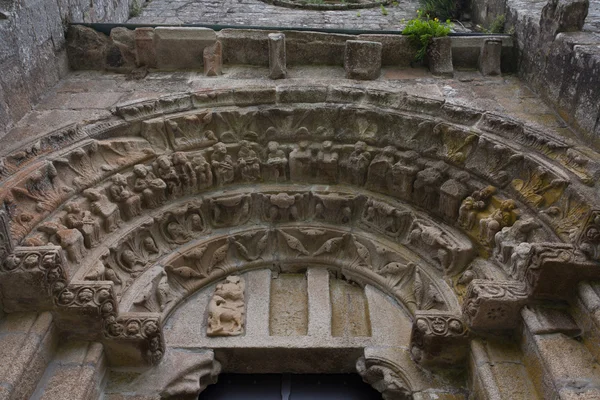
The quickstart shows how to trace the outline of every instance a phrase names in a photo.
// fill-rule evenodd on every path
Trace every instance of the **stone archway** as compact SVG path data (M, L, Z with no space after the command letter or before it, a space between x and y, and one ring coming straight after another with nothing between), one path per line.
M300 265L321 266L390 295L411 319L412 335L400 362L384 354L365 352L358 368L369 382L392 393L417 390L402 369L434 369L465 361L469 334L512 329L519 323L522 306L540 298L565 298L580 280L598 278L597 200L594 186L598 171L597 161L577 147L506 118L439 101L383 91L317 86L309 88L262 88L185 94L119 107L110 121L55 132L8 156L3 163L1 249L2 300L7 311L52 310L58 327L82 339L102 341L112 366L170 366L163 326L173 311L189 297L232 274L243 274L253 270L292 271ZM199 363L190 366L196 375ZM208 376L217 374L211 365Z

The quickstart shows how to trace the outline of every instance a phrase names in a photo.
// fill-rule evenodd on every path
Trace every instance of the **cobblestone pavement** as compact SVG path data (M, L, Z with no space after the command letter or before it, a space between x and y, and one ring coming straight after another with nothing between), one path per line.
M382 9L377 8L337 11L319 11L288 8L267 4L259 0L152 0L143 9L139 16L130 19L128 23L173 24L199 24L242 25L273 27L288 27L375 30L401 30L404 24L400 22L414 17L418 8L418 0L401 0Z

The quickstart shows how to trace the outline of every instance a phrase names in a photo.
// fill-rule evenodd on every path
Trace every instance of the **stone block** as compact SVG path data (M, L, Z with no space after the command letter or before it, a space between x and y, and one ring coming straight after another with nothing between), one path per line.
M282 33L272 33L268 35L269 45L269 77L272 79L282 79L286 78L287 73L286 58L285 35Z
M156 68L156 52L154 44L154 28L147 28L144 27L140 28L136 28L135 33L136 62L137 66L145 66L149 68Z
M525 284L517 281L492 281L476 279L470 283L463 305L463 315L470 328L478 330L500 330L511 329L517 326L519 319L519 314L522 307L528 299L528 292Z
M311 336L321 336L328 337L332 334L330 327L332 323L332 306L330 298L329 273L326 269L320 268L311 268L307 270L308 303L309 307L308 312L308 334Z
M380 76L382 55L382 44L378 42L374 42L355 40L348 40L346 43L344 65L346 72L346 78L350 79L367 80L375 80Z
M481 73L485 76L494 75L501 75L501 64L502 40L486 40L481 48L479 59L479 69Z
M364 35L359 35L358 40L377 42L382 43L382 66L409 67L415 56L415 48L410 41L409 37L397 35L389 35L368 34Z
M71 25L67 34L67 51L70 67L76 70L80 69L84 70L88 69L92 70L104 68L111 43L110 39L105 35L90 28L79 25Z
M435 75L453 77L452 48L452 39L449 37L441 37L439 38L434 38L427 49L427 62L430 72Z
M416 362L427 368L436 366L453 365L463 362L466 358L468 350L468 331L466 326L460 318L449 313L433 310L427 311L417 311L414 319L410 343L411 355Z
M154 29L155 37L155 45L157 68L162 69L193 68L201 68L203 63L203 49L216 43L216 36L215 31L207 28L191 27L158 27Z
M123 27L118 27L111 30L110 38L112 42L108 51L106 63L109 68L131 69L135 67L136 64L135 31L127 29Z
M206 47L203 52L204 72L205 76L217 76L222 74L222 46L220 41L216 41L213 45Z

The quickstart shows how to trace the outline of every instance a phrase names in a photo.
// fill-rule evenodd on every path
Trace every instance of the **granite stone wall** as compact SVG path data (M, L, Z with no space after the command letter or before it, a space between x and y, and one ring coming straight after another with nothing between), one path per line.
M65 41L65 28L69 22L124 22L128 19L130 6L134 0L48 0L0 0L0 138L4 135L18 120L36 104L47 89L57 83L59 79L65 75L68 69Z

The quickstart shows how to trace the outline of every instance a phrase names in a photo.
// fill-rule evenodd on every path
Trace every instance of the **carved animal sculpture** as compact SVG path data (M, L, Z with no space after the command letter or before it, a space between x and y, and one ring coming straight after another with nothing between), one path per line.
M215 294L211 300L208 307L208 329L208 335L224 335L222 334L235 335L241 333L243 312L237 308L227 306L227 301L222 297ZM222 323L231 323L232 325L225 333L224 331L226 327Z

